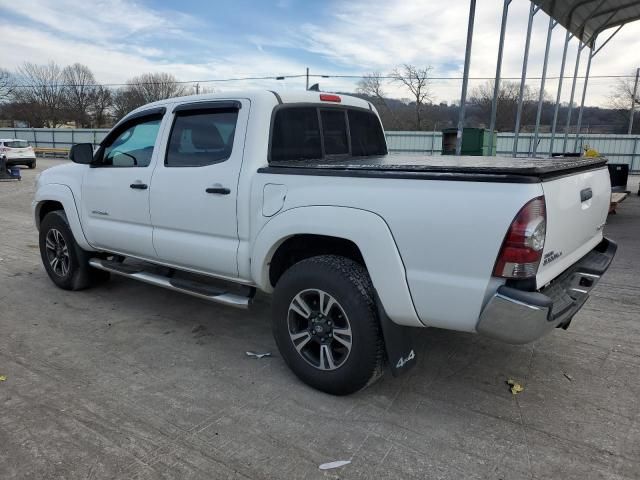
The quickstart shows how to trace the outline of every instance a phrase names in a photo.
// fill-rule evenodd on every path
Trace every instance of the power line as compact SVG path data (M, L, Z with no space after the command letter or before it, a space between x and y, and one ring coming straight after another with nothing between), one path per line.
M278 81L287 79L302 78L306 78L307 74L295 74L291 75L265 76L258 76L227 78L198 80L189 80L170 82L178 84L190 84L213 83L241 81L270 80L274 80ZM119 87L130 86L133 84L127 83L96 83L94 84L64 84L52 85L42 84L38 85L22 84L13 85L12 88L36 88L46 86L55 86L60 88L69 87ZM326 78L359 79L372 78L366 75L320 74L309 74L308 78ZM608 79L635 78L635 75L590 75L589 79ZM463 76L441 76L439 77L427 77L432 81L441 81L450 80L463 81ZM482 80L489 81L494 80L494 77L469 77L468 80ZM166 82L137 82L132 85L153 85L162 84ZM392 80L397 79L393 76L377 76L374 78ZM521 80L520 77L500 77L504 80ZM527 80L540 80L542 77L528 77ZM546 79L559 79L559 76L547 76ZM576 79L585 79L585 76L577 76Z

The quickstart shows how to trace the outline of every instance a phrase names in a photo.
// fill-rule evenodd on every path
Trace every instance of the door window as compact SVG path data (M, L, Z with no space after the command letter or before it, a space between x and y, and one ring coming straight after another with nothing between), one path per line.
M171 133L164 165L170 167L198 167L223 162L231 156L233 145L238 114L238 109L222 109L187 111L177 113Z
M117 135L111 142L107 143L104 149L100 166L123 167L146 167L150 164L157 135L160 127L161 118L154 118L141 121L130 126Z

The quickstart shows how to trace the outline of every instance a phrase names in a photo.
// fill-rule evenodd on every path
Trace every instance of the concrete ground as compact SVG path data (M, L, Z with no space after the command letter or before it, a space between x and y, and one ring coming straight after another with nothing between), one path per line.
M297 380L280 359L270 332L268 299L259 299L252 311L238 311L120 278L92 290L73 292L60 291L49 281L40 262L30 203L37 171L23 170L23 182L0 183L0 374L7 378L0 382L0 478L7 479L305 478L365 478L636 479L640 477L640 244L640 198L636 197L638 178L629 183L634 192L609 221L606 234L620 243L619 253L613 265L568 331L557 330L531 346L509 346L474 335L430 329L416 332L420 363L409 375L395 380L389 375L367 390L342 399L314 391ZM320 463L350 459L352 463L336 470L319 471ZM505 383L509 377L523 382L525 391L513 397ZM273 351L273 358L251 359L244 353ZM39 170L61 162L57 160L39 160Z

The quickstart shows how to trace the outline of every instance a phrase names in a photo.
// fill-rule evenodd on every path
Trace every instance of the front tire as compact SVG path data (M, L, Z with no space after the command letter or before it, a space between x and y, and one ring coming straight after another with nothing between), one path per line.
M41 222L39 237L40 252L43 264L51 280L59 287L66 290L80 290L88 287L98 281L102 281L108 279L108 273L93 269L89 265L90 254L78 246L69 227L66 215L63 211L59 210L48 213Z
M384 358L384 344L374 298L374 289L366 269L351 259L332 255L322 255L303 260L286 271L278 281L273 296L272 324L274 336L280 352L288 366L302 381L315 388L334 395L348 395L366 387L382 375Z

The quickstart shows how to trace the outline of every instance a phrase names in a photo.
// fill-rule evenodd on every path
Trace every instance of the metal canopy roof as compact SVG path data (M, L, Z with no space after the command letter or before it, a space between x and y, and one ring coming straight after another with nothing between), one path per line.
M640 19L640 1L622 0L531 0L551 17L558 21L565 28L588 46L592 46L599 33L609 28L626 24Z

